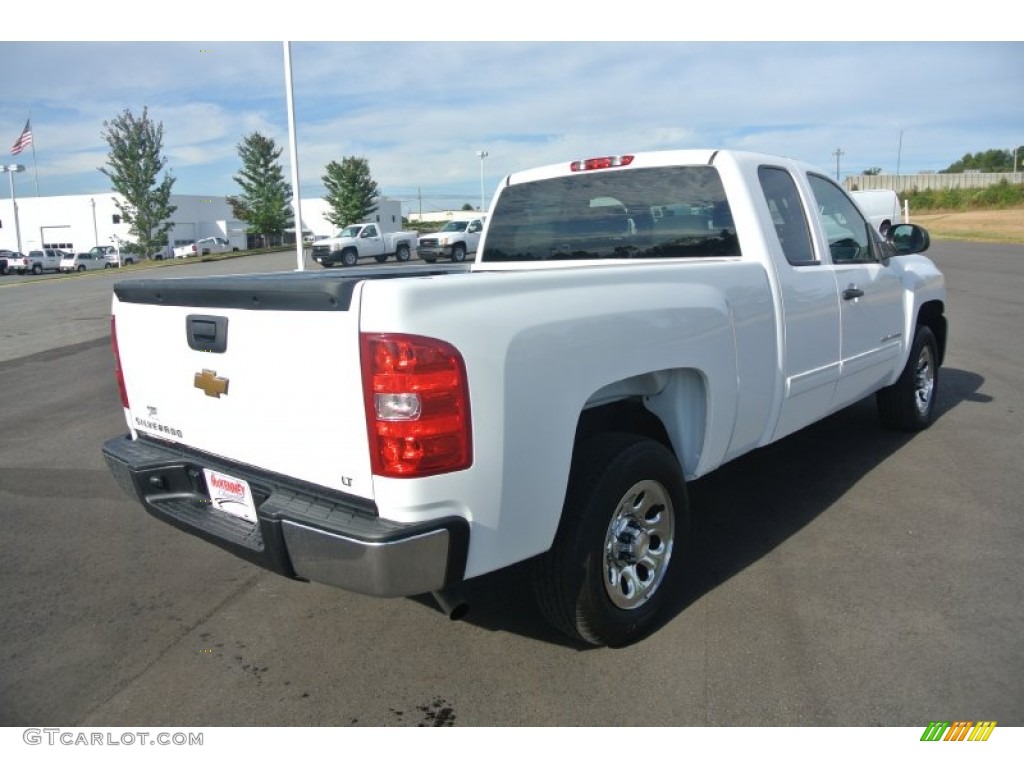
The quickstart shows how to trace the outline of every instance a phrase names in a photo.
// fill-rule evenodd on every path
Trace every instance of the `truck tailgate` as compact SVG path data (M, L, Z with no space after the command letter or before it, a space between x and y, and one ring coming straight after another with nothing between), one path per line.
M360 279L312 273L128 281L116 284L113 310L128 402L127 420L134 432L369 499L373 497L360 367L358 302Z

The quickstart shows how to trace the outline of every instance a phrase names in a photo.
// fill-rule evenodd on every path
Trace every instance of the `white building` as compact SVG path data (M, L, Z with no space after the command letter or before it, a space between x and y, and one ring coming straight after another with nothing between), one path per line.
M304 234L311 234L317 236L329 236L334 234L340 227L331 224L327 217L329 206L326 200L322 198L302 198L301 203ZM376 222L381 225L381 231L386 232L399 231L402 227L401 201L385 199L379 199L376 211L368 216L366 220Z
M128 224L124 223L115 201L116 193L107 193L45 197L17 196L17 228L20 232L20 250L11 199L0 201L0 249L25 252L42 248L57 248L71 252L87 251L94 246L110 244L115 239L130 240ZM231 208L224 197L171 194L170 203L177 207L171 217L173 226L167 235L170 247L187 244L204 237L219 236L228 239L234 248L245 249L247 245L247 224L232 218ZM302 199L303 231L317 235L331 235L338 229L326 219L327 205L323 198ZM402 228L401 205L399 201L381 200L377 211L369 218L382 224L385 232Z
M44 197L17 197L17 228L20 232L21 252L50 247L72 252L88 251L92 246L110 244L114 238L129 240L129 225L124 222L115 201L116 193ZM232 218L230 208L224 197L171 194L170 203L177 207L171 218L173 226L168 235L170 246L186 244L207 236L225 236L235 247L246 248L246 225ZM6 199L0 205L0 248L18 250L18 235L11 199Z

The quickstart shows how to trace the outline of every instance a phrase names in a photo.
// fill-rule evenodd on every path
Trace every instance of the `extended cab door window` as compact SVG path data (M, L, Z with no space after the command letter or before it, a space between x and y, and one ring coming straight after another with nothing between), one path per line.
M814 254L807 218L794 181L788 172L782 168L763 166L758 169L760 182L782 250L788 262L793 265L801 265L817 264Z

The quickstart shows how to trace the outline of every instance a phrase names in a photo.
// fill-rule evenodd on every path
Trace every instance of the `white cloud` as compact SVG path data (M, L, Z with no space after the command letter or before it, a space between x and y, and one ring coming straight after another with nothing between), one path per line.
M787 154L832 169L836 147L843 149L842 166L853 171L877 165L894 170L901 131L903 169L943 168L966 152L1023 143L1024 106L1019 96L1024 74L1024 45L1017 43L948 44L654 43L292 43L297 128L303 188L317 189L326 162L353 155L367 157L375 178L386 189L479 195L479 149L487 149L486 186L490 191L501 175L527 167L591 155L677 147L733 147ZM282 43L187 43L7 44L0 46L0 71L19 71L5 87L0 120L13 142L31 109L40 174L49 193L91 191L106 182L95 170L97 153L106 153L101 124L129 107L137 116L147 105L151 117L164 123L165 152L181 193L233 192L231 177L238 170L237 143L255 130L288 147Z

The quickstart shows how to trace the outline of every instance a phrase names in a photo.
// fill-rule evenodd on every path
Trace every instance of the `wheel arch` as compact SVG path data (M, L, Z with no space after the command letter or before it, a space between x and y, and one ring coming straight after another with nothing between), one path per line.
M924 303L919 310L915 326L926 325L932 332L936 340L938 357L938 364L943 365L947 341L947 322L944 312L944 302L937 300Z
M604 432L625 432L650 438L661 443L674 453L686 478L695 476L704 447L708 404L706 379L700 371L690 368L652 372L611 383L592 394L578 420L573 450L574 456L581 441Z

